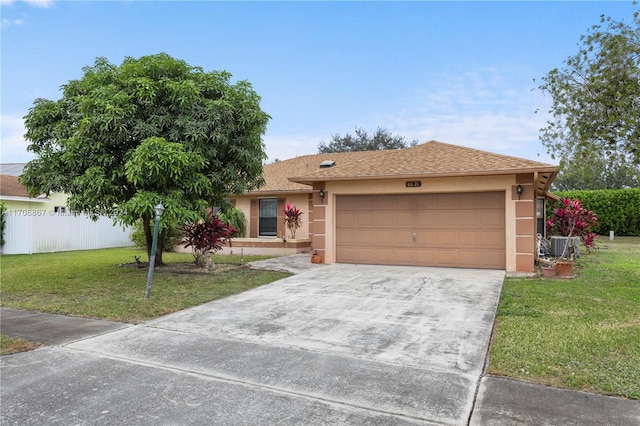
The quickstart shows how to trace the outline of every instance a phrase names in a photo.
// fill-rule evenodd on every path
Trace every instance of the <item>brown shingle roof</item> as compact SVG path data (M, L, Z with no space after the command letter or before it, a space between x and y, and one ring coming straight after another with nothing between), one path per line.
M265 165L263 168L263 174L266 184L256 191L250 191L250 193L261 192L259 193L272 192L311 192L311 187L305 184L291 181L289 178L296 176L306 175L314 172L320 170L320 163L327 160L332 160L336 162L336 166L343 165L356 161L362 161L382 154L390 151L363 151L359 152L330 153L326 154L306 155Z
M0 175L0 195L4 196L21 197L29 198L29 195L25 187L20 184L17 176L4 175Z
M398 178L451 176L505 174L539 171L557 172L558 167L548 164L479 150L435 141L431 141L409 148L400 150L378 151L379 155L364 157L346 164L338 164L334 167L326 169L316 170L307 174L291 175L290 179L294 182L311 184L316 181Z
M545 193L558 171L558 167L548 164L435 141L431 141L406 149L351 152L307 155L266 165L263 169L265 185L258 190L249 193L311 192L311 184L318 181L351 180L453 176L471 176L533 172L541 172L537 184L539 193ZM320 163L326 160L335 160L335 166L328 168L320 168Z

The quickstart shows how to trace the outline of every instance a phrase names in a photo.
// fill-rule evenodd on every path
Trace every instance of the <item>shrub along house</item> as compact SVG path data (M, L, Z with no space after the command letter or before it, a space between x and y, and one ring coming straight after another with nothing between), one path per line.
M292 251L314 249L325 262L502 269L508 272L533 272L537 233L544 220L537 220L544 210L541 201L550 196L548 189L558 172L558 167L549 164L433 141L406 149L309 155L269 164L264 167L265 185L260 189L231 199L248 217L248 239L234 239L234 247L264 246L289 244ZM288 201L303 210L303 224L296 234L297 240L284 242L287 236L284 221L284 206Z

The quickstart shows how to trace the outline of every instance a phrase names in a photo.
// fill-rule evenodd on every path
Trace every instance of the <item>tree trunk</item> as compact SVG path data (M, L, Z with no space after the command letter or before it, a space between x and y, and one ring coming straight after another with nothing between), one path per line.
M148 257L150 264L151 258L151 253L153 241L153 236L155 224L155 217L153 221L148 217L143 217L143 226L145 237L146 249ZM164 265L162 256L163 252L163 243L166 231L162 228L159 233L156 250L156 254L154 267L160 266Z
M142 217L143 224L143 228L145 239L146 252L147 252L148 258L150 261L151 256L151 252L153 235L153 231L150 226L150 218L145 216Z
M162 266L164 265L163 258L163 246L164 246L163 242L165 238L166 230L166 228L161 228L159 233L156 250L155 265L154 264L155 267Z

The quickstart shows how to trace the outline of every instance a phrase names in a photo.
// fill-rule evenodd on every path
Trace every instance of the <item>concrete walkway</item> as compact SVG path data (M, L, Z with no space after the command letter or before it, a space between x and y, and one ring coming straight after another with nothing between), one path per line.
M1 358L1 424L276 424L280 425L317 424L411 424L492 425L515 424L636 425L640 423L640 403L481 375L501 284L500 272L346 265L313 266L304 254L251 265L297 272L295 276L241 294L163 317L138 326L1 309L2 334L19 335L55 345Z

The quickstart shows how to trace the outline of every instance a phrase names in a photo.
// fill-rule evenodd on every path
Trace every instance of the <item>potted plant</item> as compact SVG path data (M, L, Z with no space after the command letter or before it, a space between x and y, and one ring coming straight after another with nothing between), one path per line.
M295 233L301 226L302 221L301 216L303 214L296 206L291 204L292 203L287 202L284 208L284 219L286 227L290 230L292 240L295 239Z
M569 276L572 274L573 266L576 256L576 241L582 241L589 253L594 244L596 235L591 231L597 222L597 215L582 206L579 200L571 200L568 198L564 198L559 207L555 208L551 217L547 222L547 230L549 235L558 235L566 238L566 242L555 264L555 271L558 276Z
M541 268L543 273L543 277L546 278L550 278L554 277L555 273L555 268L556 262L554 261L544 265Z

